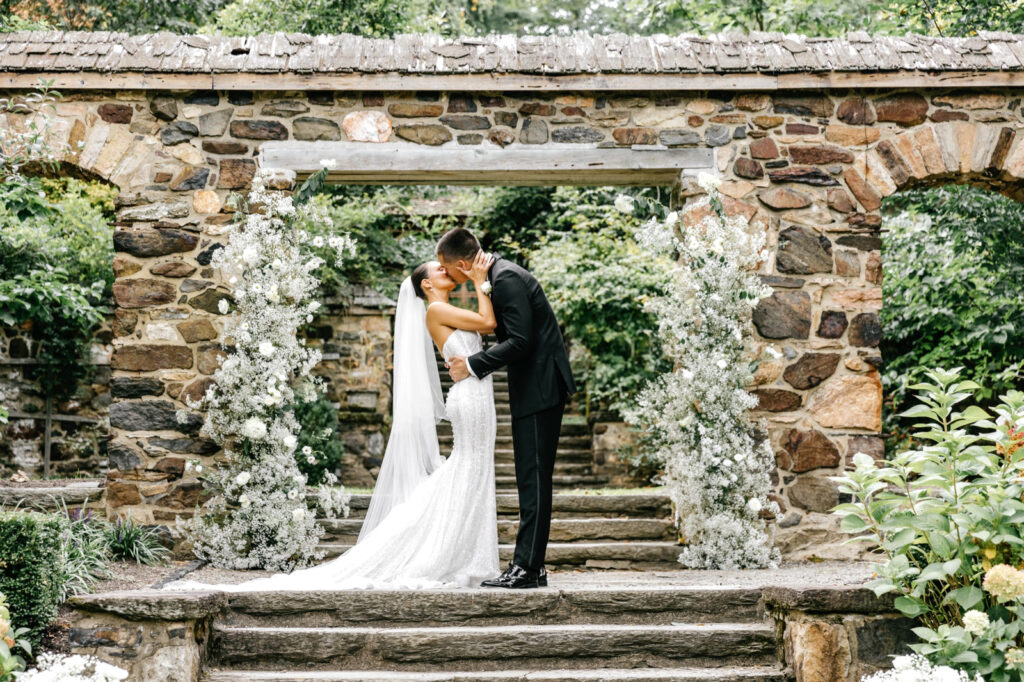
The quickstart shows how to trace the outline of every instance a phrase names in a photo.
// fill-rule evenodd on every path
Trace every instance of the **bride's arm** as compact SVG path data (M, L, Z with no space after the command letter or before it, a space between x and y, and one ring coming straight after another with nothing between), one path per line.
M445 303L436 304L429 307L427 312L428 324L438 324L457 329L487 333L493 332L497 325L491 300L488 296L480 292L481 285L486 281L488 271L495 259L480 250L475 259L471 270L464 271L473 282L477 291L478 311L474 312Z

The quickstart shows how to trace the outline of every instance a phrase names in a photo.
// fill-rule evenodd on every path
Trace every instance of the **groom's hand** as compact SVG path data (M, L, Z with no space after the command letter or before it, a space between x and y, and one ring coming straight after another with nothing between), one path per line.
M467 364L466 358L462 356L453 356L447 365L451 377L454 382L458 382L469 377L470 373Z

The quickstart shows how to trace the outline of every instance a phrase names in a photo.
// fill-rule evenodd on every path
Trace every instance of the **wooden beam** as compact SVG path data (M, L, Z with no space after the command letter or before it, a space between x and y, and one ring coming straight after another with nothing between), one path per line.
M321 161L331 163L330 182L358 184L542 185L626 185L657 186L674 184L683 169L714 169L714 150L707 148L596 148L587 146L550 144L531 148L523 146L505 149L494 146L463 147L447 146L426 148L412 144L389 143L267 141L260 148L260 165L266 168L288 169L303 177L322 168Z
M900 70L887 72L833 72L739 73L609 73L549 74L493 72L474 73L423 74L402 72L346 73L259 73L31 72L14 71L0 72L0 89L31 89L38 86L40 78L53 79L55 88L62 90L233 90L296 91L319 90L350 91L553 91L761 91L856 88L860 89L999 88L1024 86L1024 71L935 71L929 72Z

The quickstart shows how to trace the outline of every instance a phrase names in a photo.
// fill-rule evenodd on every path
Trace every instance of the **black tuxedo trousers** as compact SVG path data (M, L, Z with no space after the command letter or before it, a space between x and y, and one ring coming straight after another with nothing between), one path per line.
M565 403L522 417L513 417L512 422L514 457L520 512L514 559L515 563L526 568L536 570L544 565L552 514L552 480Z

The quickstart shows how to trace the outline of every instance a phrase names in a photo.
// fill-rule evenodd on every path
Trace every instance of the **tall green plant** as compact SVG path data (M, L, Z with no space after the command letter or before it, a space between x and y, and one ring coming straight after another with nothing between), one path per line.
M854 456L855 471L836 478L840 490L854 500L834 508L844 530L886 557L877 579L868 584L879 595L894 593L896 607L906 616L918 619L922 626L914 630L924 642L911 646L935 663L952 664L994 682L1020 682L1024 668L1024 658L1017 660L1024 640L1017 606L1009 605L983 584L986 572L998 565L1024 566L1024 393L1015 390L1005 393L990 413L976 404L982 388L956 370L928 370L925 381L914 385L919 403L903 415L917 420L912 434L923 446L896 454L891 461L879 462L861 452Z

